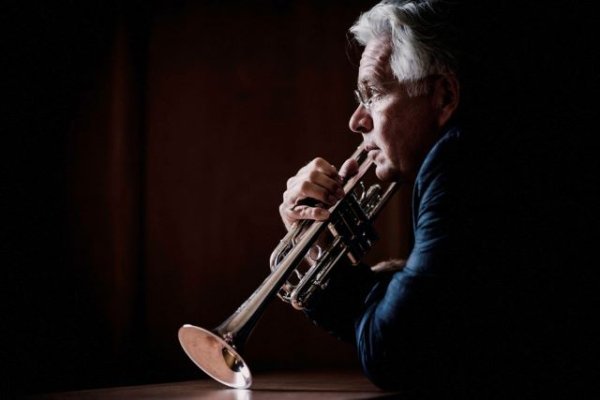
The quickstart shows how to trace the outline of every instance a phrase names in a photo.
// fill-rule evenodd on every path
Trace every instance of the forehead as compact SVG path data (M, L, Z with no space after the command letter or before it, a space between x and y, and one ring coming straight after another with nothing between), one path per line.
M393 75L390 64L390 59L392 48L387 38L374 38L368 42L362 54L359 66L358 83L381 82L385 82L393 79Z

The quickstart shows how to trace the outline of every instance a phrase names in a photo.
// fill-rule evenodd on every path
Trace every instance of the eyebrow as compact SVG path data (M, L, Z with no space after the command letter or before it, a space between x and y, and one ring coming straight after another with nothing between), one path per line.
M377 86L384 83L379 79L371 77L366 77L361 79L356 83L360 86Z
M385 87L393 83L398 83L398 80L395 78L385 81L378 80L374 80L370 78L365 78L358 81L357 84L358 87L366 87L370 86L381 87Z
M370 85L371 84L371 80L369 79L362 79L357 82L357 87L366 87Z

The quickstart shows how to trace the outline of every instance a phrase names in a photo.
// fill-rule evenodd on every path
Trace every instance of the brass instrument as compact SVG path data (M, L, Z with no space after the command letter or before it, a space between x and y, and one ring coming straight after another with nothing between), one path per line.
M251 386L252 380L250 369L239 353L270 301L277 295L297 309L306 309L314 293L327 287L329 273L345 254L356 265L378 239L372 223L398 187L396 182L390 183L384 192L380 184L374 184L366 191L361 180L374 162L367 157L367 152L358 147L353 156L359 163L358 173L344 182L345 196L329 209L332 216L326 221L303 220L296 224L280 242L271 255L270 259L271 273L243 304L227 319L212 331L186 324L179 329L178 336L183 349L193 362L209 376L227 386L244 389ZM314 244L327 227L331 232L331 243L324 249ZM299 266L305 258L312 259L313 263L305 273L299 272ZM291 275L296 275L297 283L290 282Z

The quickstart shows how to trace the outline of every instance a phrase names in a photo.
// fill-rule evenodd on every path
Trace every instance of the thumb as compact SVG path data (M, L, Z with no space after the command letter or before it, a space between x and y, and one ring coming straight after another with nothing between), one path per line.
M358 162L354 159L352 158L345 161L340 168L339 173L339 174L342 178L347 179L355 175L358 171L359 167Z

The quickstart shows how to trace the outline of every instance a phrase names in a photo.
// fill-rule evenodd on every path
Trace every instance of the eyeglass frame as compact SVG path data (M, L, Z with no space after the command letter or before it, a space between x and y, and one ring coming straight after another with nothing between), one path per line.
M364 100L361 92L356 87L353 92L356 102L364 107L365 109L370 111L372 106L373 100L374 95L371 95L368 99ZM438 74L431 74L419 79L420 80L424 80L433 78L435 79L441 76ZM398 83L402 84L403 82L396 80L391 80L393 81L388 81L381 84L381 85L385 85L394 83Z
M362 105L365 109L370 110L371 110L374 95L371 95L368 99L364 100L361 91L357 88L352 91L354 95L356 103ZM392 80L390 81L384 82L379 85L385 86L383 85L385 85L397 83L402 83L397 80Z
M373 96L371 96L365 101L362 96L361 92L357 89L354 89L353 92L355 99L356 102L364 107L365 109L370 110L373 100Z

